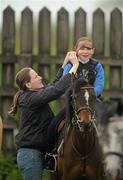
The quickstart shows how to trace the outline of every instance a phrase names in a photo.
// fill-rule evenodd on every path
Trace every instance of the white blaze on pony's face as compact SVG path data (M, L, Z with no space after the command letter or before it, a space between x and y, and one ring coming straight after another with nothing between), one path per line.
M89 94L87 90L85 90L85 92L84 96L86 101L86 105L89 105Z

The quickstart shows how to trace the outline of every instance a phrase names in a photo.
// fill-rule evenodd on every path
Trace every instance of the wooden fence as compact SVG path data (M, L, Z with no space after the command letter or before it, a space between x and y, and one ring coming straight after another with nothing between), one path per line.
M16 129L15 124L16 124L14 119L10 119L7 114L8 107L9 107L12 101L13 96L16 91L15 83L14 82L15 72L21 68L27 66L37 68L37 71L43 75L47 81L51 80L53 76L52 74L55 70L55 66L57 70L62 63L66 53L69 49L70 35L69 13L63 8L60 9L57 15L56 42L56 54L51 56L51 46L53 38L51 36L51 31L52 27L51 20L51 14L47 8L42 9L39 13L39 19L37 27L38 27L37 37L38 41L37 40L38 53L34 55L34 30L33 13L28 7L24 9L21 15L21 23L19 26L19 32L20 30L19 38L16 34L17 28L15 21L15 12L9 5L3 12L3 20L1 40L1 52L0 56L1 70L0 103L0 112L3 119L4 129L3 150L13 150L14 146L13 131L14 133ZM123 41L122 18L122 14L120 10L116 8L110 13L110 25L109 48L110 52L108 57L105 56L106 32L106 21L104 12L100 9L95 10L93 14L92 21L92 32L91 36L94 43L96 49L95 58L100 59L100 62L104 65L105 73L105 89L103 95L104 98L107 98L122 102L123 92L123 66L122 45ZM87 35L87 21L86 12L80 7L75 13L74 20L73 39L73 45L79 37ZM57 103L57 108L61 107L61 99ZM16 53L17 44L19 44L18 47L18 53Z

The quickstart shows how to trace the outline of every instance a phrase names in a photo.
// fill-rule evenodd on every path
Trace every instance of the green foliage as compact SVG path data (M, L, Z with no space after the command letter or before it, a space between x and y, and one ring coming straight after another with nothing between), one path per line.
M22 179L17 166L15 162L15 158L11 155L6 155L0 154L0 180L22 180Z
M51 179L50 178L50 173L46 170L44 170L42 179L45 180Z
M0 154L0 180L22 180L22 178L18 169L17 165L15 161L15 157L11 155L6 155ZM44 170L42 179L45 180L49 179L49 172L45 170Z

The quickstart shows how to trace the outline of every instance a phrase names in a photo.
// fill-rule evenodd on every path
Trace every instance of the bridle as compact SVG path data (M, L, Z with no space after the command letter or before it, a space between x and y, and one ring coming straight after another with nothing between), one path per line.
M78 126L79 130L82 132L86 131L85 130L85 126L87 130L87 126L88 127L89 127L88 129L91 130L92 124L94 120L95 122L95 117L93 116L95 116L94 112L89 105L88 101L89 97L86 98L86 105L83 107L81 107L77 109L76 100L76 95L74 90L73 89L72 96L72 105L74 114L72 120L72 124ZM82 121L81 120L78 115L80 115L78 114L82 111L85 111L89 113L91 118L87 121L86 122ZM85 90L85 94L86 93L88 89L95 89L92 87L81 87L80 90Z

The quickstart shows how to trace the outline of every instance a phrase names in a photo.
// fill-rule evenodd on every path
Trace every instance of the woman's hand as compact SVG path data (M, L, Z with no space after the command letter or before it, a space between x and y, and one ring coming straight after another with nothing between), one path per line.
M72 74L76 74L76 72L77 70L79 65L79 61L76 55L77 54L71 54L70 56L70 60L69 60L72 64L73 65L69 72L70 74L74 73Z
M64 68L65 65L69 62L71 62L73 65L74 61L73 63L74 59L76 59L77 58L76 53L75 51L71 51L67 53L62 66Z

